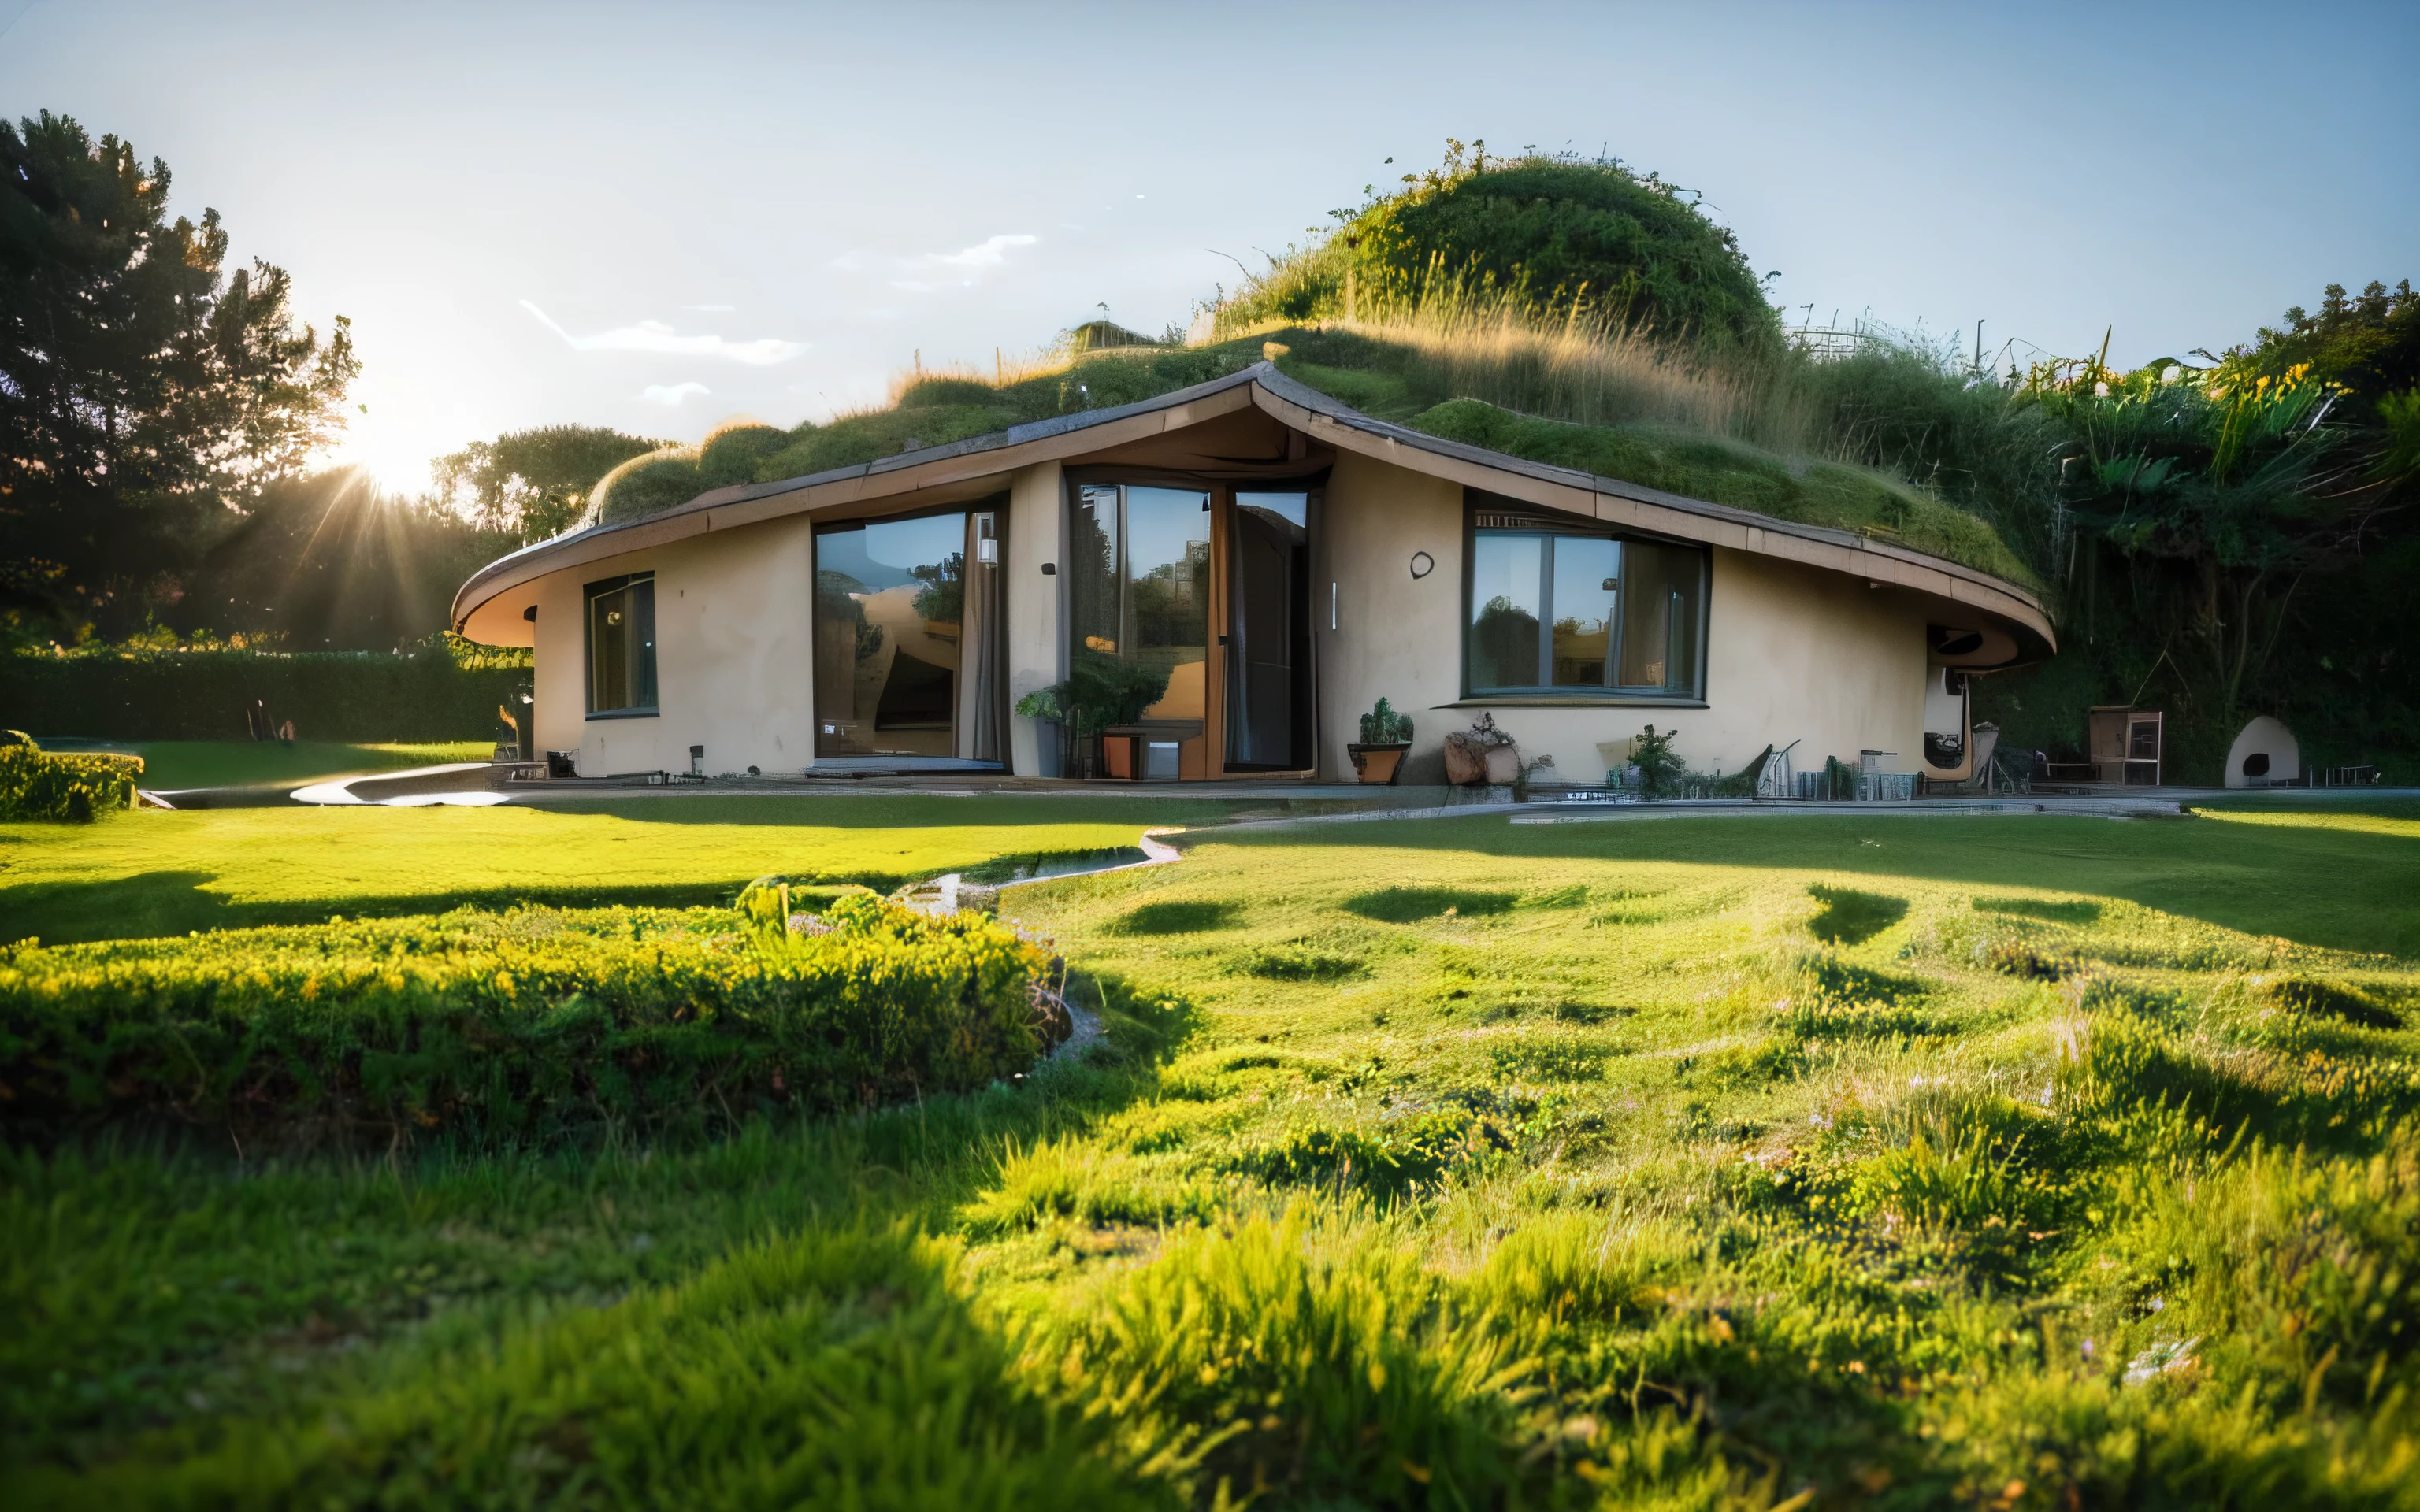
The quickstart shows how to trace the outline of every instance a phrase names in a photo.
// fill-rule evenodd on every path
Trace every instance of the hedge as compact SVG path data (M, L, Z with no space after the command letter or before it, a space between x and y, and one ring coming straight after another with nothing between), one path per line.
M768 1113L825 1113L981 1086L1022 1068L1062 1029L1037 1007L1045 954L1011 929L976 914L938 918L861 892L787 928L787 890L756 888L739 910L535 909L216 932L183 938L43 948L32 942L0 952L0 1134L37 1145L114 1125L187 1124L243 1148L367 1142L382 1148L427 1134L538 1146L606 1134L708 1134Z
M263 702L273 724L291 719L301 739L340 741L426 741L483 739L498 732L495 709L517 696L531 675L526 669L464 668L433 648L411 655L343 652L283 654L234 649L0 655L0 724L47 734L123 740L246 739L245 710Z
M0 821L38 820L91 822L105 810L131 807L144 763L138 756L110 753L48 753L29 741L0 747Z

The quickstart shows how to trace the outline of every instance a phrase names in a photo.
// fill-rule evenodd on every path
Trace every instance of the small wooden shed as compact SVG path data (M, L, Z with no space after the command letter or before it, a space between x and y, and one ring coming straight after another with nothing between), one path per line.
M2163 781L2164 738L2164 711L2125 706L2096 706L2089 710L2087 719L2087 746L2095 781L2114 784L2157 786Z

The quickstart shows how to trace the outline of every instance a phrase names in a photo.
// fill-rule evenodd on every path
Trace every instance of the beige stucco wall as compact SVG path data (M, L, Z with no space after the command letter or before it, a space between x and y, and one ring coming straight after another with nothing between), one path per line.
M690 745L704 745L706 772L801 770L813 758L811 528L802 517L707 533L549 576L484 605L464 630L475 640L509 644L524 609L535 604L535 736L539 750L577 750L581 776L659 770L688 771ZM656 572L659 717L589 719L584 706L583 584L644 569Z
M1339 459L1327 490L1324 561L1313 592L1319 656L1322 775L1351 775L1345 744L1358 738L1357 717L1383 695L1415 719L1416 737L1405 781L1442 780L1442 737L1489 711L1528 756L1550 755L1562 780L1593 783L1606 774L1599 743L1625 743L1648 724L1681 732L1677 751L1698 770L1735 770L1765 747L1800 741L1792 759L1802 770L1832 754L1854 763L1867 747L1899 752L1888 770L1917 770L1927 656L1923 612L1905 597L1844 576L1722 548L1713 552L1706 708L1597 704L1559 706L1502 702L1459 707L1464 543L1462 493L1457 486L1350 454ZM1424 579L1411 578L1410 559L1424 549L1437 564ZM1331 583L1337 627L1328 629Z
M1680 732L1679 753L1697 770L1735 770L1767 745L1796 741L1800 770L1869 748L1898 752L1892 770L1918 768L1926 668L1925 613L1911 597L1856 578L1720 548L1713 551L1706 708L1595 703L1565 706L1500 702L1460 707L1464 498L1460 486L1353 454L1340 455L1327 488L1312 586L1321 776L1351 779L1346 743L1357 739L1357 717L1384 694L1417 722L1407 782L1442 780L1442 737L1489 710L1528 756L1551 755L1560 779L1594 783L1606 776L1600 743L1627 743L1646 723ZM706 746L706 771L797 771L814 761L811 524L799 516L709 532L544 577L483 604L464 629L474 639L506 644L526 639L521 610L535 603L537 748L578 750L582 775L688 768L690 744ZM1040 572L1063 552L1062 468L1047 462L1013 475L1004 549L1010 702L1059 679L1063 577ZM648 568L657 573L659 717L589 720L583 702L582 584ZM1011 770L1028 776L1044 770L1033 720L1010 718ZM1435 558L1435 571L1416 581L1408 566L1419 550Z

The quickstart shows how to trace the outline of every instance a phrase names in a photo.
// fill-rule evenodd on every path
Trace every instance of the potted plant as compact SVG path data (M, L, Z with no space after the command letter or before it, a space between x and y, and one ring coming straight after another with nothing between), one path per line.
M1078 651L1067 681L1027 694L1015 707L1018 715L1054 723L1076 742L1079 752L1090 745L1093 774L1129 779L1139 775L1135 768L1133 738L1109 734L1114 727L1133 725L1149 706L1164 697L1171 675L1167 669L1125 665L1113 656L1088 650Z
M1371 713L1360 716L1360 743L1349 743L1346 748L1361 783L1394 786L1400 775L1401 764L1414 736L1411 717L1393 710L1388 699L1380 697Z

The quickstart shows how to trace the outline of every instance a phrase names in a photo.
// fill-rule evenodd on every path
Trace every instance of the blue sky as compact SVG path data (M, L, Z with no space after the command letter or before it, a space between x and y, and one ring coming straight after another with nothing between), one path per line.
M221 209L239 253L287 266L306 316L350 315L366 366L347 453L400 488L425 487L427 457L511 427L577 420L687 440L733 413L786 424L879 399L895 370L1032 351L1101 304L1124 323L1157 331L1251 264L1404 168L1435 164L1448 137L1611 153L1700 192L1793 312L1964 332L2071 354L2111 340L2118 363L2240 340L2329 284L2420 276L2418 6L1365 5L225 5L0 0L0 111L61 110L170 162L178 210Z

